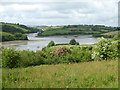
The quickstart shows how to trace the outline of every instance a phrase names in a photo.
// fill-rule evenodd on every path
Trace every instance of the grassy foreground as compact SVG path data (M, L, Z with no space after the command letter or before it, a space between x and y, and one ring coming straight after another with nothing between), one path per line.
M44 65L31 67L25 68L7 69L3 69L2 84L4 89L5 88L117 88L118 86L118 61L116 60L112 60L110 61L97 61L81 63L69 64L48 65Z

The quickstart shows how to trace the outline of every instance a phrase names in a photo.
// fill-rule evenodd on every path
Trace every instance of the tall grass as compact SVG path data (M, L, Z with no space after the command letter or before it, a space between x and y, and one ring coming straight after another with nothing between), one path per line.
M116 60L113 60L109 61L97 61L80 63L70 64L49 65L44 65L25 68L6 69L3 69L3 73L2 82L3 88L117 88L118 86L118 61Z

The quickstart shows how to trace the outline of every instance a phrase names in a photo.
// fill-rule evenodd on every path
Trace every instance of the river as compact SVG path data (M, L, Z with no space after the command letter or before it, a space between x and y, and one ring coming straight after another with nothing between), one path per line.
M5 47L11 47L15 48L19 50L30 50L34 51L39 50L46 46L47 46L50 41L53 41L57 44L65 43L69 43L70 40L74 38L77 42L79 42L80 45L85 44L93 44L98 42L98 39L93 37L91 36L93 35L76 35L78 36L74 35L64 35L56 36L42 37L36 37L37 33L33 33L31 34L26 34L28 35L28 39L30 40L24 40L12 41L4 42L1 44Z

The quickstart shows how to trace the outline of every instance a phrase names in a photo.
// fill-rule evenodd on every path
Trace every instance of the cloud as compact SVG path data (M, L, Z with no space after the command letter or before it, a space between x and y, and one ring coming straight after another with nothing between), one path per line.
M71 0L67 1L63 0L29 0L18 0L2 0L0 4L0 21L4 22L8 22L19 23L30 25L57 25L76 24L102 24L112 26L117 26L118 12L118 5L117 7L118 0L79 0Z

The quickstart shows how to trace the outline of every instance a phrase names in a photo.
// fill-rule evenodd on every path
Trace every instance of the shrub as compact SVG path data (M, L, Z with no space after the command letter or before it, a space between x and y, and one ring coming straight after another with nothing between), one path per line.
M51 41L48 45L48 47L55 46L55 45L54 41Z
M44 61L46 57L46 54L42 51L38 50L37 52L36 50L35 56L37 60L36 64L38 65L46 63Z
M24 51L20 51L20 55L21 59L20 58L19 66L22 67L32 66L44 64L44 59L46 56L44 52L42 51L37 51L35 52L27 50L22 50Z
M36 60L35 56L35 52L27 50L22 50L24 51L20 51L20 57L19 66L21 67L25 67L33 65L36 65L37 60Z
M80 62L84 62L92 60L91 57L91 50L88 49L90 48L84 47L86 48L80 47L71 47L73 48L59 47L55 48L51 47L53 48L45 48L47 49L43 52L45 52L47 57L45 59L45 64L52 64L67 63L72 63L76 62L76 63Z
M76 48L72 48L71 50L71 53L67 56L65 57L67 58L69 62L78 62L76 63L80 62L84 62L92 60L91 59L91 51L87 48L80 47Z
M76 40L75 39L71 39L69 43L71 45L76 45Z
M14 68L19 67L25 67L39 65L44 64L44 59L46 56L44 52L43 51L39 51L33 52L34 51L24 50L20 51L13 49L9 49L3 48L2 51L2 67Z
M117 46L113 41L102 38L99 42L94 48L93 52L92 57L94 60L103 60L116 59L118 54L117 51Z
M20 59L20 55L19 52L14 49L3 49L2 56L2 67L14 68L19 66L18 63Z
M65 47L60 47L56 49L55 54L59 56L61 56L65 55L71 51L67 48Z

